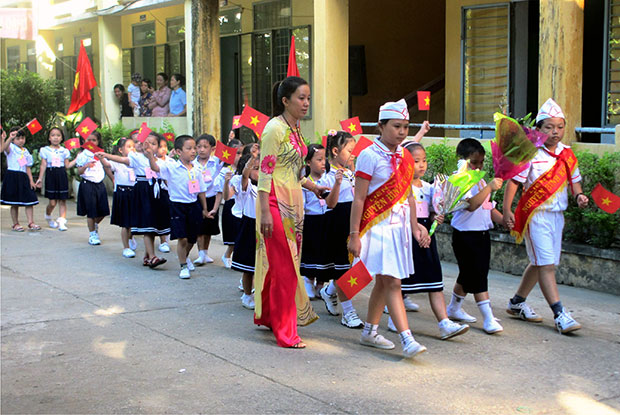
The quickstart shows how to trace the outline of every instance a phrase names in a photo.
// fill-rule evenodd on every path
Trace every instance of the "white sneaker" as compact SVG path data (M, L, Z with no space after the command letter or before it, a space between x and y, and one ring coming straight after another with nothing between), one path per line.
M226 268L230 269L232 266L232 260L231 258L227 258L224 254L221 258L222 261L225 267Z
M200 266L205 265L207 262L205 258L204 254L200 253L199 254L198 258L193 261L193 264Z
M384 314L388 314L389 316L389 311L387 306L388 305L384 306L383 314L384 312Z
M522 319L526 321L533 322L542 322L543 319L528 305L525 301L520 303L514 304L508 299L508 305L506 311L509 314L517 316Z
M243 284L243 278L240 278L238 287L239 291L243 292L244 291Z
M410 299L406 296L403 299L404 304L406 312L407 311L416 312L420 309L419 305L415 303Z
M135 253L132 249L128 248L124 248L122 253L123 257L127 258L131 258L135 257Z
M398 332L391 317L388 317L388 330L392 332L396 333Z
M242 304L243 307L247 309L254 310L255 308L255 304L254 300L253 295L249 295L243 294L241 298Z
M315 300L316 298L315 286L314 285L311 281L308 281L304 276L304 284L307 295L310 301L311 300Z
M407 358L415 356L427 350L427 348L415 341L414 337L411 336L406 338L404 343L402 344L403 348L403 356Z
M206 254L205 255L204 257L205 263L213 263L214 261L213 259Z
M58 223L58 230L60 231L64 231L68 230L67 226L66 225L67 221L66 218L60 217L59 217L56 222Z
M54 220L51 216L47 215L45 215L45 220L47 221L50 228L58 228L58 224L56 220Z
M503 328L495 318L492 319L484 322L483 327L484 331L488 334L494 334L503 331Z
M388 350L394 349L395 347L394 343L377 333L373 336L371 333L365 334L362 332L360 340L360 344L381 349Z
M477 321L477 318L468 314L461 308L455 311L448 308L447 312L448 316L448 318L454 321L459 321L469 323L473 323Z
M189 279L190 277L190 272L188 268L187 267L183 267L180 272L179 274L179 278L182 279Z
M581 325L575 320L565 308L563 308L561 313L554 319L556 327L561 334L564 334L580 329Z
M166 242L162 243L161 243L158 248L160 252L164 253L168 253L170 252L170 248L168 243Z
M101 242L97 233L94 233L89 236L89 238L88 243L91 245L100 245L101 243Z
M137 243L134 237L128 240L129 248L133 250L134 252L137 248Z
M443 324L440 324L439 327L441 339L444 340L466 333L469 329L469 325L465 324L462 325L449 320Z
M338 304L338 299L337 294L331 295L327 294L326 290L329 285L327 283L320 291L320 295L325 304L327 310L330 315L336 316L340 314L337 306Z
M187 269L190 271L194 271L195 270L195 266L194 265L190 259L189 256L186 260Z
M352 310L345 314L344 314L341 320L341 324L346 327L351 328L362 328L364 325L363 321L360 319L355 310Z

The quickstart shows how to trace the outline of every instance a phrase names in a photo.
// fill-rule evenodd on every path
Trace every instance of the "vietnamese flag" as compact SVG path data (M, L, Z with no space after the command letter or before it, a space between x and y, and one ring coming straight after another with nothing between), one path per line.
M92 152L92 153L103 152L104 150L99 147L95 144L89 141L86 141L82 146L82 148L86 149Z
M240 121L241 115L234 115L232 121L232 130L237 129L241 127Z
M291 36L291 41L289 53L287 72L287 77L294 76L299 77L300 75L298 67L296 61L295 38L294 36Z
M82 138L87 139L90 134L95 131L98 127L96 123L91 119L87 117L77 126L76 130Z
M327 150L327 138L329 137L325 136L322 136L321 139L322 139L321 143L323 147Z
M363 136L360 136L360 137L351 153L352 156L356 157L365 149L373 144L373 141Z
M254 109L248 106L245 106L241 115L240 120L241 125L245 126L253 130L257 135L259 140L264 129L266 124L269 120L269 117Z
M418 105L418 110L422 111L423 110L430 110L430 91L417 91Z
M77 67L70 106L67 115L74 113L80 108L91 100L90 90L95 87L97 83L94 77L92 67L85 50L83 43L81 41Z
M34 134L43 129L42 128L42 127L36 118L35 118L29 122L26 126L32 135L33 134Z
M216 143L215 154L214 152L215 157L216 157L222 161L227 164L233 164L237 153L237 148L228 147L218 140Z
M136 139L141 143L143 143L152 131L149 127L148 127L146 122L143 122L139 130L138 131L138 135Z
M358 116L352 118L341 121L340 122L342 129L347 132L354 136L362 133L362 129L359 118Z
M611 192L607 190L599 183L598 183L593 190L591 194L591 197L598 207L608 213L613 214L620 208L620 197Z
M79 138L73 138L64 142L64 146L69 150L72 150L80 147L80 142Z
M371 282L372 278L367 269L360 259L352 268L339 278L336 282L348 299L352 299L354 296Z
M173 141L175 140L175 136L174 133L168 132L167 133L163 133L163 137L168 141Z

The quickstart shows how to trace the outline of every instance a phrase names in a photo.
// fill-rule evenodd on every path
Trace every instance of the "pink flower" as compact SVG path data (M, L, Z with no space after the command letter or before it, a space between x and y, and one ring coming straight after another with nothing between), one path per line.
M275 168L276 162L276 156L272 155L267 155L269 156L265 156L262 162L261 167L261 171L266 174L272 174Z
M301 146L300 145L299 140L300 142L298 135L295 133L291 133L289 136L289 140L294 149L300 154L302 154Z

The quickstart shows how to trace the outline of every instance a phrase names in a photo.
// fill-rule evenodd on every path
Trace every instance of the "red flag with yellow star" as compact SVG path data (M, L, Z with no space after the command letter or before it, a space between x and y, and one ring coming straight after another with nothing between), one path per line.
M35 118L29 122L26 126L32 135L36 133L42 129L42 127L36 118Z
M336 282L348 299L352 299L355 295L365 287L372 281L372 277L361 260L359 260L352 268L339 278Z
M241 115L234 115L232 121L232 130L237 129L241 127L240 121Z
M620 197L611 192L607 190L599 183L598 183L593 190L591 194L591 197L598 207L608 213L613 214L620 208Z
M90 151L93 153L103 152L103 149L99 147L95 144L91 142L87 141L81 146L81 147Z
M66 115L74 113L91 100L90 90L95 87L97 83L94 77L92 67L82 42L81 41L77 66L70 107Z
M269 120L268 116L254 109L249 106L245 106L241 115L240 120L241 125L245 126L253 130L256 134L259 139L260 139L266 124Z
M138 136L135 138L141 143L143 143L152 131L149 127L148 127L146 122L143 122L139 130L138 131Z
M425 110L427 111L430 110L430 91L417 91L418 104L418 108L420 111Z
M351 153L352 156L356 157L366 148L372 145L373 141L363 136L360 136L360 137Z
M83 139L87 139L90 134L95 131L98 127L96 123L91 119L87 117L77 126L76 131Z
M358 116L352 118L341 121L340 122L343 131L349 132L350 134L354 136L362 133L362 129L359 118Z
M219 159L225 163L229 164L233 164L237 153L237 148L228 147L218 140L216 143L216 146L214 155Z
M69 150L72 150L80 147L80 142L79 138L73 138L64 142L64 146Z
M162 134L164 138L168 141L173 141L175 140L175 136L174 133L171 132L167 132Z

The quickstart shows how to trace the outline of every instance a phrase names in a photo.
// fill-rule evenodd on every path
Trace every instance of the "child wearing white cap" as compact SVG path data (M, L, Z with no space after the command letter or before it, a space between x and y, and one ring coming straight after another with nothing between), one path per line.
M371 146L362 151L357 160L355 189L351 212L349 251L353 257L360 259L375 278L375 284L369 300L368 314L360 339L361 344L382 349L394 349L394 344L376 332L385 304L399 333L404 355L410 357L425 351L425 347L416 342L410 331L401 292L401 280L414 273L411 234L424 247L429 247L430 241L427 230L417 222L416 213L410 206L415 206L411 189L414 171L414 162L411 154L400 146L408 134L409 114L405 100L389 102L380 107L378 127L382 135Z
M528 168L514 177L507 185L504 196L503 209L504 225L511 229L518 243L524 239L530 263L525 270L519 287L515 295L508 303L507 312L529 322L541 322L542 318L524 301L538 281L542 292L554 314L555 325L559 332L563 334L577 330L582 327L561 304L555 278L555 266L559 265L564 220L563 211L567 209L568 201L567 186L571 191L580 209L588 205L588 198L582 193L581 178L576 157L570 148L561 142L565 133L565 117L561 109L555 101L548 99L540 109L536 119L536 128L549 136L538 152ZM511 208L513 200L519 184L523 184L524 189L514 215Z

